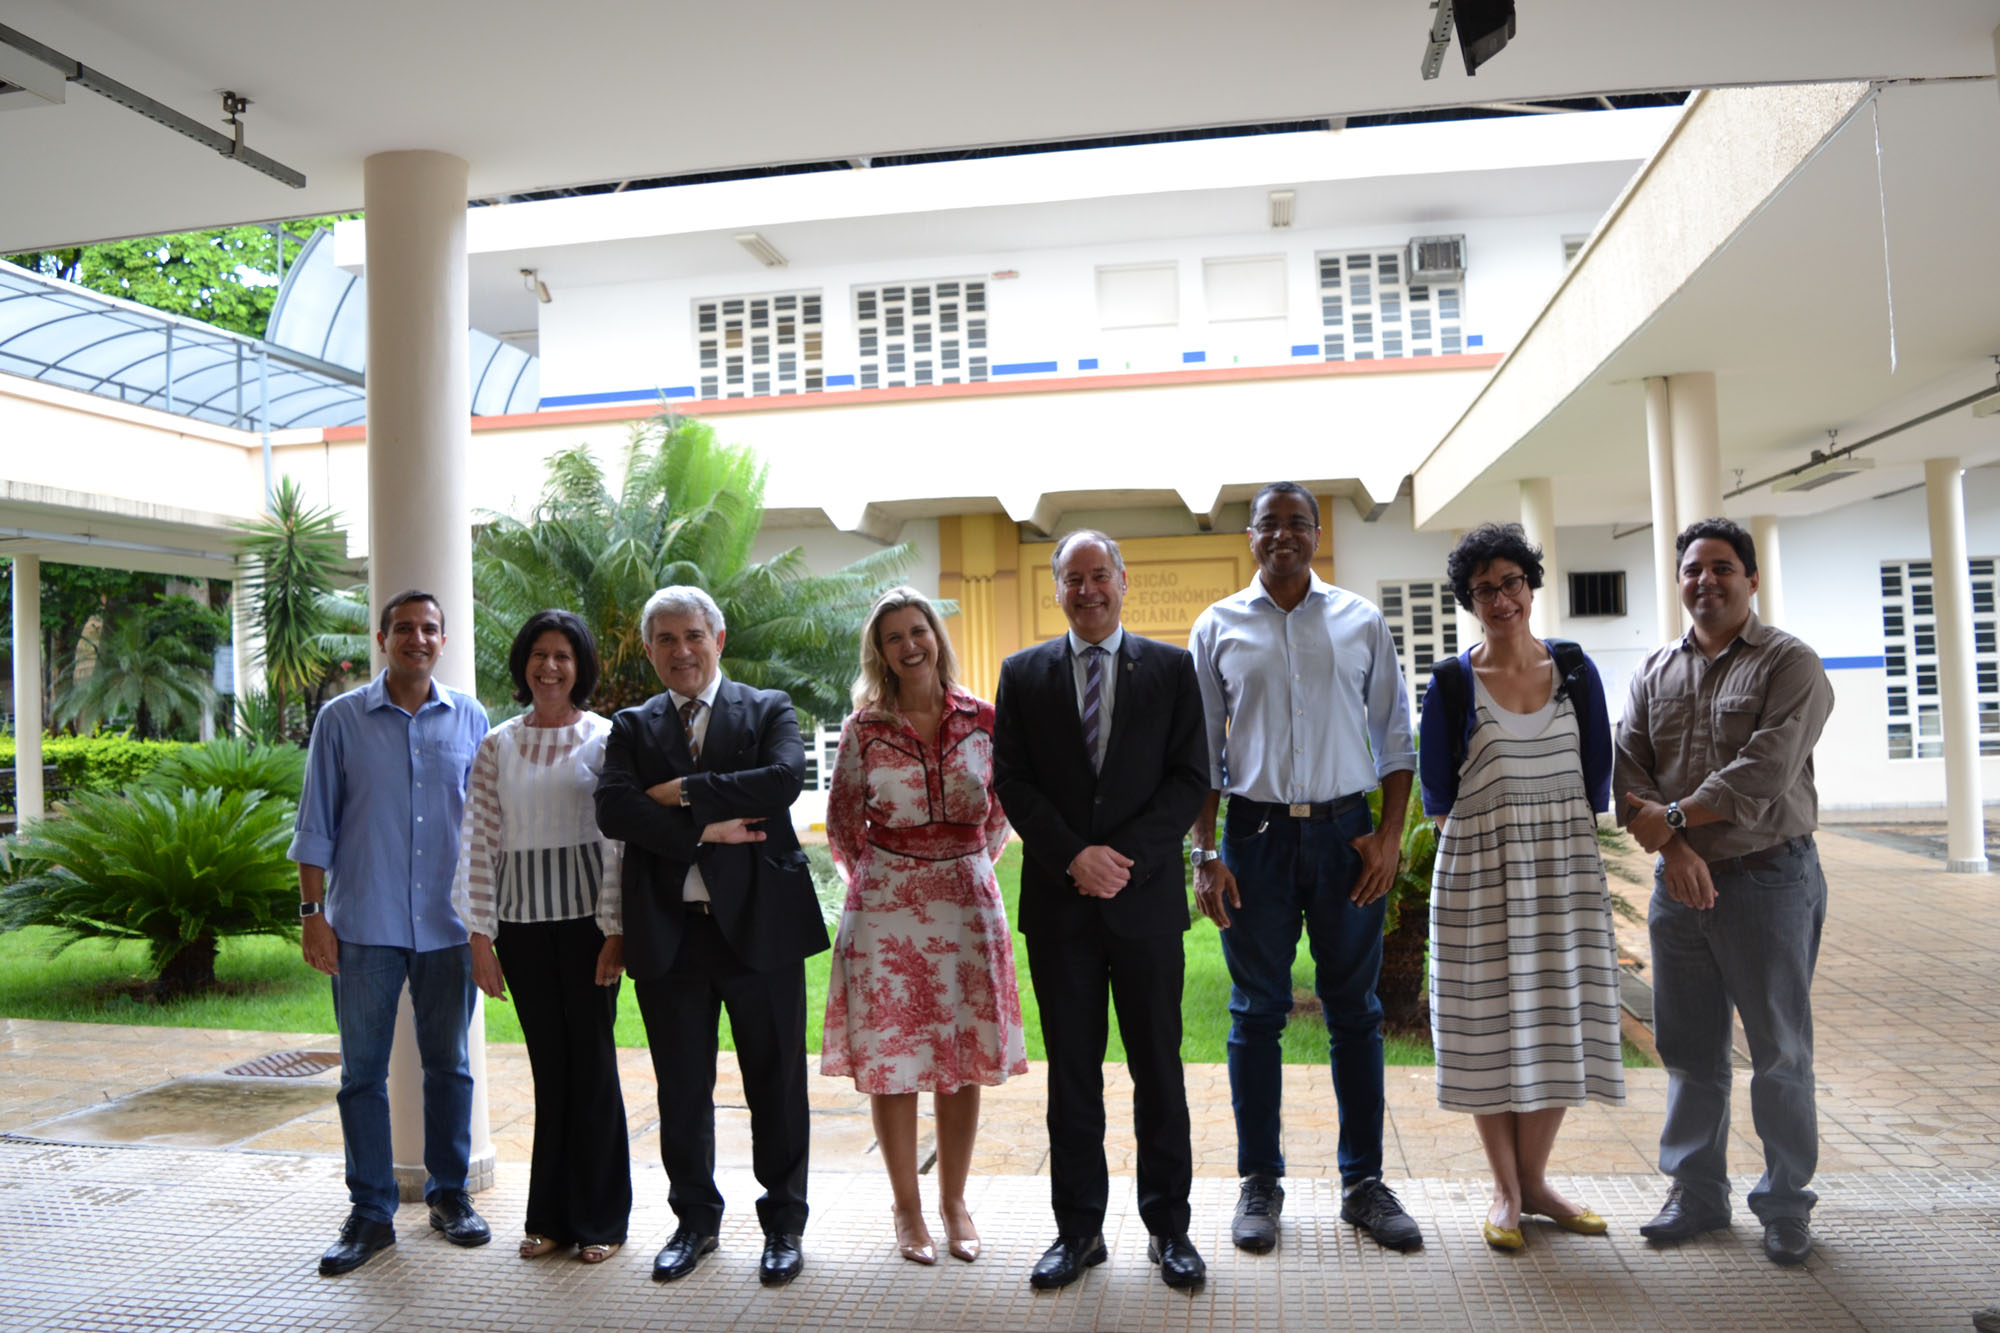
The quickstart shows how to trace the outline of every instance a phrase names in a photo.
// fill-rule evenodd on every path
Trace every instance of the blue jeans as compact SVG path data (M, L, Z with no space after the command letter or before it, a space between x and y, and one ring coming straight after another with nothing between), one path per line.
M1657 1046L1669 1073L1668 1104L1661 1136L1660 1166L1703 1205L1726 1210L1729 1192L1726 1155L1730 1117L1732 1005L1741 1016L1752 1059L1750 1099L1754 1125L1763 1144L1766 1170L1747 1198L1759 1220L1808 1216L1817 1197L1807 1186L1816 1168L1818 1150L1810 990L1826 910L1826 886L1814 842L1807 835L1746 864L1734 859L1709 866L1718 901L1706 912L1688 908L1667 895L1660 865L1649 910Z
M420 1061L423 1071L425 1199L445 1190L464 1190L469 1168L472 1083L468 1062L467 1035L475 998L468 945L425 952L339 941L339 972L331 981L341 1049L341 1086L336 1098L344 1137L347 1184L354 1209L377 1221L392 1222L398 1206L386 1080L400 994L407 980L411 994Z
M1278 813L1264 823L1260 806L1231 801L1220 846L1223 860L1236 879L1243 906L1229 908L1233 924L1220 935L1232 985L1228 1066L1238 1138L1238 1174L1284 1175L1281 1141L1282 1060L1280 1038L1293 1004L1292 965L1303 922L1315 966L1315 990L1323 1006L1339 1120L1338 1159L1345 1185L1381 1175L1385 1100L1380 1003L1375 991L1381 963L1385 902L1357 908L1349 898L1362 864L1350 841L1371 832L1372 822L1365 801L1326 821L1297 821Z

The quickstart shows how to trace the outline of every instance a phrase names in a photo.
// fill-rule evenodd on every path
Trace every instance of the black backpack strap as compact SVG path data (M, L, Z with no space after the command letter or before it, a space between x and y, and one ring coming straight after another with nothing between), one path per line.
M1433 665L1430 689L1440 692L1439 698L1449 730L1453 771L1457 772L1465 759L1465 724L1471 709L1471 683L1463 668L1462 660L1457 655L1438 659Z
M1585 662L1585 654L1579 643L1565 639L1552 638L1547 641L1553 658L1558 678L1557 693L1558 698L1567 693L1572 682L1577 677Z

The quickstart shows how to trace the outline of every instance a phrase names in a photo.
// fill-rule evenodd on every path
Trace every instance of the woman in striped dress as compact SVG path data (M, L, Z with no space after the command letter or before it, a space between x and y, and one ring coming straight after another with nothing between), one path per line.
M1436 665L1423 707L1420 756L1424 808L1442 827L1431 898L1431 1005L1439 1105L1473 1114L1494 1178L1493 1200L1481 1231L1490 1245L1503 1251L1523 1248L1522 1215L1540 1215L1573 1232L1600 1235L1607 1227L1598 1215L1558 1194L1545 1174L1566 1108L1594 1100L1616 1104L1624 1101L1615 936L1593 814L1608 809L1611 744L1602 686L1594 666L1572 643L1539 640L1529 629L1530 610L1542 579L1541 555L1517 525L1488 525L1467 533L1447 560L1455 596L1480 619L1485 641Z
M474 979L487 996L503 1001L512 985L535 1084L535 1122L525 1229L518 1254L528 1260L574 1245L583 1263L603 1263L625 1239L632 1197L627 1132L613 1034L623 956L619 874L621 845L600 836L592 800L610 728L608 719L583 709L599 677L598 660L590 634L577 615L549 609L532 616L515 638L508 662L517 700L532 707L489 731L474 759L464 813L454 903L471 936Z

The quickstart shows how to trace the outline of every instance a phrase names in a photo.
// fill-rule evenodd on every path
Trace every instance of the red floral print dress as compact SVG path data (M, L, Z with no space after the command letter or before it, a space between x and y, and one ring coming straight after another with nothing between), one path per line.
M820 1073L853 1077L858 1091L878 1095L956 1091L967 1085L996 1085L1028 1069L1009 926L993 866L1005 845L1009 827L993 791L993 705L953 688L932 743L926 744L897 712L857 711L844 725L829 797L827 832L833 858L849 888L833 953Z

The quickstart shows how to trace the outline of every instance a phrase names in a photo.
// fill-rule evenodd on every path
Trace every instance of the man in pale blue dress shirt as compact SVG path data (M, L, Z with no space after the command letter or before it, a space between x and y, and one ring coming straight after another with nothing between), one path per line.
M1405 690L1391 633L1375 605L1316 577L1310 566L1320 534L1317 501L1295 482L1264 486L1253 502L1249 537L1260 571L1249 587L1207 609L1189 637L1208 730L1211 792L1195 827L1196 903L1218 925L1232 986L1228 1066L1238 1137L1241 1190L1231 1236L1237 1247L1260 1254L1276 1246L1283 1198L1281 1034L1293 1005L1291 970L1303 922L1315 963L1315 989L1322 1003L1340 1123L1338 1155L1343 1185L1342 1217L1389 1249L1420 1248L1422 1233L1381 1178L1385 1100L1378 983L1386 895L1397 869L1402 825L1417 759ZM1383 792L1381 827L1373 829L1366 796L1379 784ZM1216 814L1223 794L1230 799L1220 847L1215 840Z
M432 595L412 589L384 607L378 639L388 664L372 683L342 695L322 708L313 727L305 786L288 857L299 864L303 957L331 979L342 1061L339 1105L352 1210L335 1243L321 1257L320 1272L329 1276L350 1271L396 1240L392 1222L400 1199L393 1164L387 1073L401 991L409 985L423 1077L425 1194L431 1225L455 1245L484 1245L491 1233L467 1197L472 1092L466 1039L475 1004L467 929L450 905L464 795L471 764L489 723L479 701L431 679L445 642L443 613Z

